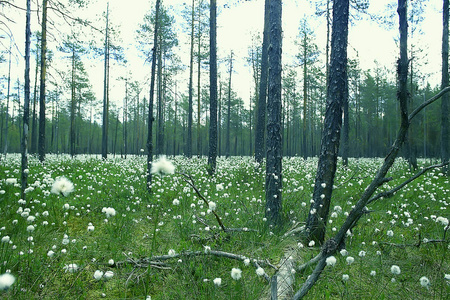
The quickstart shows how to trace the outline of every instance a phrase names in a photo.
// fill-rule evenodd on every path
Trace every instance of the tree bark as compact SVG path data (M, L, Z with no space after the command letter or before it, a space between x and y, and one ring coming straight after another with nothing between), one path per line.
M330 66L329 84L327 90L327 104L322 135L321 148L313 195L313 199L307 220L306 229L306 240L314 240L319 243L323 243L325 237L326 225L330 205L338 155L342 120L342 111L344 100L347 94L347 50L348 32L349 0L336 0L333 5L333 13Z
M268 49L268 63L269 67L268 82L269 82L267 108L268 115L267 126L267 138L266 143L267 147L266 158L266 212L265 214L269 224L274 225L281 225L282 219L282 137L281 119L282 109L281 101L282 41L282 27L281 23L282 17L282 0L270 0L270 45Z
M233 61L233 51L231 51L229 63L230 64L229 71L228 93L227 106L227 124L226 141L226 145L225 153L227 159L230 155L231 137L230 139L231 121L231 81L232 77Z
M441 88L443 89L449 85L449 53L449 0L443 0L443 26L442 49L442 77ZM441 108L441 162L444 163L449 161L449 96L447 93L442 97ZM448 176L450 176L450 169L447 165L444 169Z
M27 144L28 140L29 120L29 113L30 91L30 49L31 23L30 19L31 9L31 1L27 0L26 23L26 27L25 34L26 38L25 47L25 92L24 100L23 123L23 132L21 144L21 198L26 201L26 195L25 191L27 187L28 171L28 163Z
M45 153L46 149L45 144L45 128L46 124L45 109L45 93L46 63L47 41L46 37L47 35L47 6L48 0L43 0L42 4L43 10L42 15L41 50L41 62L40 70L41 68L40 79L40 84L39 115L39 129L38 148L39 159L42 163L45 158Z
M261 62L261 73L259 85L259 94L257 106L257 115L255 135L255 160L259 163L261 163L264 157L265 151L265 141L264 141L266 125L266 100L267 96L268 74L268 58L269 36L269 24L270 0L265 0L265 8L264 25L263 40Z
M193 0L192 3L191 33L190 64L190 69L188 99L188 131L187 136L186 155L188 158L192 158L192 134L193 112L193 66L194 44L194 12L195 0Z
M105 159L107 158L108 140L108 87L108 65L109 55L108 51L109 47L109 23L108 25L109 19L109 2L107 6L106 20L105 43L105 47L104 54L105 58L104 65L104 79L103 102L103 113L102 136L102 158Z
M154 89L155 84L156 62L156 58L158 43L158 38L159 16L160 0L156 1L155 13L154 36L154 43L152 51L152 63L151 72L150 93L149 97L148 118L148 125L147 148L147 188L150 194L151 193L152 175L151 171L153 156L153 133L152 135L154 117L153 116Z
M210 114L209 143L208 166L208 171L210 175L214 174L216 169L217 147L218 142L217 125L217 46L216 37L217 33L216 30L217 26L216 15L217 7L216 0L211 0L210 3Z
M11 53L12 43L12 37L10 37L9 57L8 70L7 92L6 116L5 117L5 132L4 136L5 142L3 152L4 155L6 159L6 157L8 149L8 138L9 114L9 105L10 93L11 73L11 59L12 51Z

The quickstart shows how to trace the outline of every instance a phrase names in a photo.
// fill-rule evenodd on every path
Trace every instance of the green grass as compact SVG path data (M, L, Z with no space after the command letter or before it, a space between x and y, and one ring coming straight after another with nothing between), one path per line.
M287 251L301 263L315 256L321 250L316 247L298 247L298 237L283 238L283 233L304 221L308 212L317 163L317 159L286 158L283 162L283 192L284 224L281 229L268 228L264 221L264 172L256 170L252 158L219 159L217 174L213 177L206 175L206 159L173 158L177 171L192 175L196 186L207 199L217 204L216 211L226 227L253 229L257 231L223 233L212 214L180 174L153 177L153 194L149 195L146 188L145 157L103 160L93 157L80 156L73 160L65 156L49 156L44 164L30 157L29 168L29 185L36 188L27 194L26 204L19 204L20 187L6 184L6 178L20 178L20 156L11 155L0 165L0 222L0 237L9 236L12 243L0 243L0 275L9 270L18 279L9 290L0 294L1 299L145 299L150 296L154 299L260 299L267 294L268 283L255 273L255 268L240 261L210 255L186 256L167 260L160 266L139 266L129 261L166 254L172 249L177 253L204 251L204 246L253 258L266 259L276 265ZM308 299L448 299L450 286L443 274L450 274L449 238L447 233L445 242L422 244L418 247L412 246L425 238L430 240L443 238L445 227L435 222L436 217L449 217L450 192L448 179L437 170L432 170L390 198L377 201L369 207L371 213L363 217L346 242L346 249L355 260L350 266L339 253L335 267L326 267L320 279L307 296ZM351 160L348 169L338 168L331 207L340 206L343 210L329 218L327 237L332 237L334 232L345 221L345 215L356 202L382 161L373 159ZM54 178L63 175L74 183L75 191L66 197L49 193ZM405 162L400 159L389 174L395 179L382 188L393 187L411 175ZM294 289L299 289L311 272L312 268L296 273ZM111 279L94 280L93 275L96 270L115 272ZM241 268L242 278L236 281L230 277L231 268ZM102 211L102 207L114 207L116 215L107 219ZM18 211L20 207L36 218L30 224ZM65 272L64 266L75 262L79 267L76 273ZM418 280L424 275L432 282L428 289L421 286ZM393 275L390 270L393 264L400 266L401 274ZM214 278L222 278L221 287L213 284ZM265 270L270 277L275 271L266 265ZM208 228L195 218L195 214L206 221ZM89 222L95 226L95 231L87 232ZM30 233L25 229L31 224L37 228ZM69 243L63 246L64 235L68 235ZM350 275L347 282L342 281L342 274ZM117 263L111 266L107 263L111 258ZM394 236L388 237L387 230L393 230ZM51 250L55 252L52 258L46 254ZM360 251L365 251L365 257L359 257ZM67 202L69 210L62 208ZM216 188L221 183L225 189ZM176 198L180 205L173 205Z

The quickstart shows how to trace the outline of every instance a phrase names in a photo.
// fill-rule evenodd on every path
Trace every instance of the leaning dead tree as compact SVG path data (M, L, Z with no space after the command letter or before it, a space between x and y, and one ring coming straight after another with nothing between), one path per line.
M397 134L397 137L383 163L372 181L366 189L335 236L324 243L319 255L315 257L313 262L305 264L309 266L315 264L317 264L312 273L293 297L293 299L300 299L304 297L316 282L326 265L326 258L336 253L338 249L343 246L347 231L355 226L359 220L365 213L367 205L382 197L373 196L377 189L385 183L393 179L385 176L394 163L404 142L412 119L424 108L437 100L450 91L450 87L444 88L437 94L417 107L412 113L408 115L408 104L407 81L408 69L407 46L407 0L398 0L398 8L400 36L400 57L398 61L397 71L398 81L398 90L397 95L400 106L401 125ZM427 170L432 168L427 168L423 170L413 179L417 178ZM445 164L441 164L433 167L441 167ZM400 184L399 187L404 186L404 184Z

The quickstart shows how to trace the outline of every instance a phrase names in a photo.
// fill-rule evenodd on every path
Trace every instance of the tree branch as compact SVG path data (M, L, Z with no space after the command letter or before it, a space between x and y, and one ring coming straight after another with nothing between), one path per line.
M399 185L391 190L380 193L373 197L368 200L367 204L369 204L379 199L380 198L388 198L390 197L405 186L411 182L418 178L431 169L438 168L445 166L449 164L449 162L448 162L440 164L432 165L422 169L422 170Z
M450 86L447 87L443 89L431 98L424 102L415 109L411 113L408 118L408 122L412 122L410 121L423 109L427 106L434 102L443 96L445 93L450 92Z

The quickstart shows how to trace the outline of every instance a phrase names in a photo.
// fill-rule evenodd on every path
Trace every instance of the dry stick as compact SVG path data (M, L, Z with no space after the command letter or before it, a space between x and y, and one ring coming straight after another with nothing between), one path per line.
M209 202L206 199L200 192L193 182L193 180L191 176L183 173L180 173L185 177L184 179L194 190L201 199L209 206ZM212 210L212 212L215 216L220 226L225 233L227 230L223 224L220 218L214 210Z
M249 259L257 269L260 266L267 266L277 270L278 268L272 264L267 260L260 260L249 258L246 256L222 251L212 250L205 251L188 251L171 255L167 255L155 256L136 260L127 256L127 260L117 262L113 265L119 267L126 264L132 264L138 267L146 267L149 265L162 266L166 265L160 261L163 261L184 257L196 256L209 255L217 256L242 261Z
M411 119L424 108L439 99L444 94L450 91L450 87L446 87L437 94L419 106L408 116L406 111L401 111L402 122L396 138L389 154L385 157L385 161L378 171L373 180L366 189L360 199L352 210L337 234L332 238L326 242L324 244L321 251L322 255L313 272L303 285L300 290L298 290L293 299L296 300L303 298L316 282L326 265L325 261L327 257L335 253L339 245L343 243L348 230L355 226L358 221L364 213L364 209L378 187L388 180L384 177L392 166L405 139L406 134L408 130Z
M444 163L432 165L424 168L413 176L408 179L391 190L380 193L373 197L368 200L367 204L369 204L379 199L380 198L388 198L392 196L398 191L411 182L418 178L431 169L438 168L445 166L449 164L449 162Z

